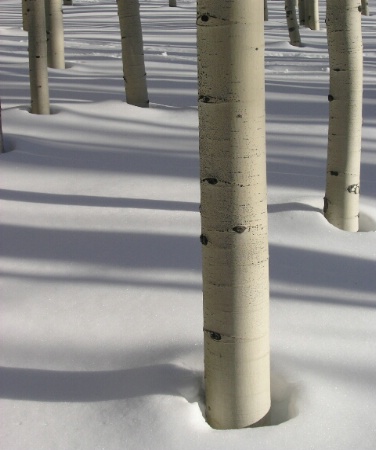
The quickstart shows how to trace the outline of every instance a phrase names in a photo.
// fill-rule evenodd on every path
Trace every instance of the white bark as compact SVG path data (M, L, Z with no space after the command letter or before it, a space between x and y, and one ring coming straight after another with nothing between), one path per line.
M300 25L305 26L306 26L306 0L298 0L299 16L299 21Z
M361 0L362 14L363 15L364 15L368 16L369 14L369 4L368 0Z
M177 6L176 1L177 0L169 0L169 6L171 7L175 7Z
M141 107L148 107L149 103L148 97L144 59L142 33L139 6L138 0L118 0L118 11L120 26L122 50L123 71L127 103Z
M45 7L44 0L28 0L29 8L29 33L28 31L29 41L28 45L29 51L29 64L30 82L31 104L31 112L37 114L50 114L48 80L47 57L47 43L45 17Z
M62 11L61 0L45 0L46 18L47 45L48 63L49 67L57 69L65 69L64 41L63 13Z
M28 0L21 0L22 4L22 15L23 29L24 31L28 31Z
M306 26L310 28L312 30L320 30L319 15L319 1L317 0L306 0L305 5L306 18L305 23L306 21Z
M329 222L338 228L348 231L358 231L359 201L362 112L363 68L362 45L361 16L360 0L327 0L327 27L330 71L329 116L328 147L327 175L326 190L324 202L324 213Z
M213 427L219 429L242 428L264 421L270 408L268 248L265 147L264 18L263 3L258 0L197 0L199 103L199 113L202 249L203 259L204 335L206 407L207 422Z
M1 97L0 99L0 153L3 153L4 151L3 131L2 130L2 114L1 101Z
M297 22L296 9L296 0L285 0L285 7L287 23L288 30L289 32L290 44L294 46L301 46L301 40L298 21Z

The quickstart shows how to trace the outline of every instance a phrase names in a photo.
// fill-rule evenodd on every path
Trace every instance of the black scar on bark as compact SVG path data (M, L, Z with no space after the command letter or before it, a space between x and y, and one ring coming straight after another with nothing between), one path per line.
M330 93L328 96L328 101L330 102L334 100L334 98Z
M244 232L246 229L246 227L242 226L237 226L233 228L233 232L234 230L235 232L240 234Z
M221 335L219 333L211 331L210 333L209 331L209 334L211 338L212 339L217 341L221 340Z
M337 171L330 171L330 175L337 176L339 175L339 172Z
M208 239L205 235L201 234L200 237L200 241L202 245L207 245L208 243Z
M203 182L207 182L212 185L214 185L218 183L218 180L217 179L213 177L211 177L203 179Z

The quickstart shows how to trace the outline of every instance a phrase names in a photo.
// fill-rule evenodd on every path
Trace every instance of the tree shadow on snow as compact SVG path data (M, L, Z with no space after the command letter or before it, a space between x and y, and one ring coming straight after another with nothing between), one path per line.
M197 212L199 209L199 204L194 202L184 202L164 200L158 200L142 198L111 197L87 195L80 195L54 194L39 192L23 191L19 191L7 189L0 189L0 199L14 201L42 204L86 206L108 208L124 208L147 209L173 211L188 211Z
M152 395L169 395L185 397L189 402L198 401L200 395L202 374L197 372L176 366L172 364L159 364L124 370L83 372L30 369L0 367L0 397L9 399L38 401L61 402L88 402L117 400Z

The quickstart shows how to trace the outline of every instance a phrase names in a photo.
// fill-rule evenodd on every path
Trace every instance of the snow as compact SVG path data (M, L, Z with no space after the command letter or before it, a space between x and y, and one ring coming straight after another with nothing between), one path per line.
M151 107L147 110L125 104L116 3L111 0L75 0L72 7L64 6L67 70L49 70L52 115L40 116L29 114L27 36L21 25L20 0L1 0L0 31L1 93L6 153L0 155L0 225L1 289L0 310L0 442L3 450L229 449L330 450L374 449L376 442L376 183L375 179L376 153L376 16L364 17L364 115L360 233L343 232L328 224L321 213L324 192L327 127L328 62L324 18L324 2L320 2L322 31L301 30L303 48L289 46L282 1L269 1L269 21L265 23L266 46L267 133L270 245L271 307L272 426L254 429L219 431L209 428L203 416L203 376L201 264L198 165L198 136L195 31L195 1L179 0L177 8L169 8L164 0L140 0Z

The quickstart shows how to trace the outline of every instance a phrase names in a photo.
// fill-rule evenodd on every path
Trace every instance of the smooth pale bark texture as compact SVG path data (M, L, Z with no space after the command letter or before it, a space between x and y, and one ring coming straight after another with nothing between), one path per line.
M44 0L28 0L29 8L29 30L28 34L29 38L28 46L29 54L29 68L30 82L31 104L31 112L37 114L50 114L48 80L47 57L47 45L45 15L45 7Z
M149 106L144 59L142 33L139 6L138 0L118 0L118 11L120 26L122 51L123 71L123 75L125 86L126 98L126 102L133 105L141 107L147 107Z
M358 231L360 171L362 116L363 69L361 17L360 0L327 0L327 10L326 14L330 69L329 116L328 149L326 189L324 201L324 214L329 222L340 229L348 231Z
M2 130L2 114L1 101L1 97L0 99L0 153L3 153L4 151L3 131Z
M306 26L306 0L298 0L299 16L299 21L300 25L305 26Z
M24 31L28 31L28 0L21 0L22 4L22 15L23 29Z
M362 14L363 15L364 15L368 16L369 14L369 4L368 0L361 0Z
M45 0L46 18L47 45L48 65L49 67L57 69L65 69L64 41L63 14L62 11L61 0Z
M296 0L285 0L285 7L287 23L288 30L289 32L290 44L294 46L301 46L301 39L300 34L299 27L296 14Z
M176 4L176 0L169 0L169 6L172 7L176 7L177 5Z
M319 18L319 1L317 0L306 0L305 5L306 18L305 23L306 21L306 26L310 28L312 30L318 30L320 29Z
M223 429L242 428L262 423L266 419L270 405L268 242L265 145L264 19L263 3L258 0L198 0L197 6L200 168L203 275L205 379L207 421L214 428Z

